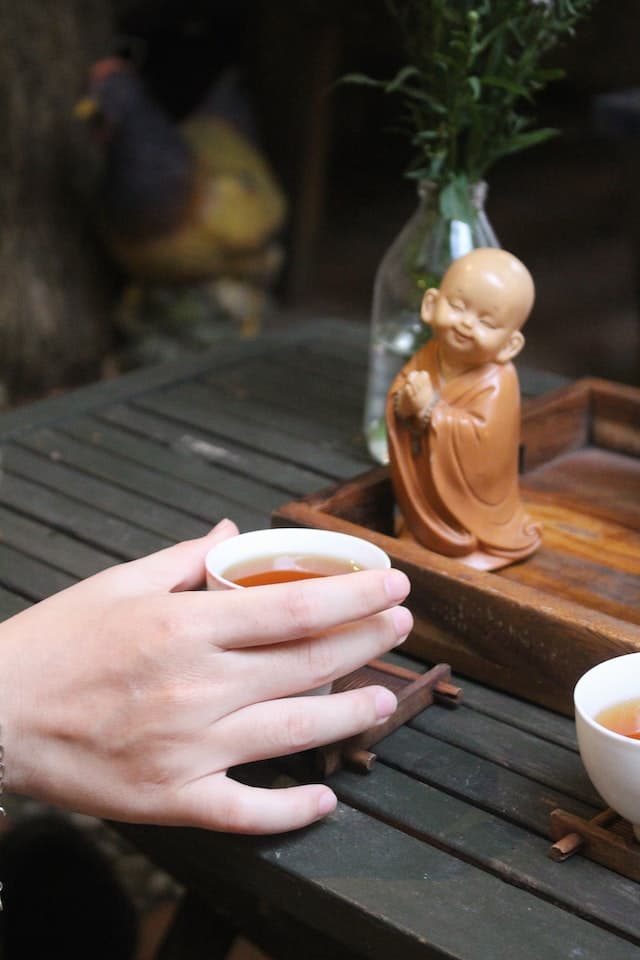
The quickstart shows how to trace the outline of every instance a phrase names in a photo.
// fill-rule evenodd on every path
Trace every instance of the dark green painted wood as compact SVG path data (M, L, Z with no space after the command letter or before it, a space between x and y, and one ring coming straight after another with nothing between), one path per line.
M93 417L80 417L63 431L83 443L90 444L115 455L125 457L156 473L169 477L172 482L205 491L207 497L219 497L223 508L226 503L229 515L234 516L241 510L246 523L265 524L275 507L282 502L283 493L256 480L210 464L204 459L185 456L186 450L170 450L165 446L115 427Z
M91 450L70 450L71 440L46 429L21 440L25 447L13 446L7 449L6 468L19 477L35 481L53 490L60 490L77 501L172 540L201 535L207 528L207 523L168 506L144 495L144 488L141 482L136 493L125 488L134 484L131 478L115 459L96 465ZM122 486L118 482L118 476L122 478ZM102 476L96 475L101 467Z
M290 412L301 412L300 401L304 397L304 410L308 410L316 429L321 425L325 429L341 425L340 413L346 414L348 421L359 428L363 403L363 385L351 382L349 367L339 358L335 359L333 379L323 376L313 369L298 369L292 364L281 363L281 355L266 364L257 361L247 366L229 367L220 377L214 374L202 378L206 383L232 397L268 403L285 415Z
M227 498L230 504L239 504L267 516L281 501L282 493L257 480L208 463L204 460L185 457L185 450L173 450L151 440L115 427L94 417L80 417L64 426L62 431L82 443L88 444L130 460L156 472L165 474L173 480L192 485L209 493L214 492Z
M0 487L0 503L19 512L27 511L29 516L97 547L122 559L133 559L170 545L174 541L125 522L117 517L103 512L98 505L92 507L55 490L45 487L22 476L14 476L5 469Z
M361 472L371 466L371 461L364 448L359 417L356 421L348 413L349 408L338 403L333 414L333 423L324 422L328 419L312 408L305 393L305 403L301 405L299 399L291 402L291 406L274 401L272 393L265 391L262 396L246 396L235 398L224 391L198 384L181 385L181 399L188 399L196 406L206 405L214 409L224 409L226 413L236 416L253 427L257 426L271 432L275 423L280 432L279 449L285 443L313 440L314 446L324 452L329 460L348 457L350 474L356 471ZM336 401L324 396L323 406L332 408ZM299 396L299 392L292 387L292 396Z
M469 707L526 732L532 733L541 738L573 750L577 752L577 744L574 720L532 704L528 704L475 683L466 678L454 677L455 682L459 683L464 689L464 702Z
M28 432L40 426L62 422L75 416L79 410L87 412L184 380L190 379L211 369L220 369L229 362L234 363L255 353L263 355L280 349L282 337L289 335L285 332L276 336L266 335L258 341L231 341L217 345L213 350L182 359L137 370L56 396L11 410L2 415L0 426L0 440L5 440ZM312 327L299 332L298 336L303 338L313 334Z
M214 409L224 408L225 412L252 423L271 428L275 422L283 434L299 439L307 439L311 435L316 443L327 449L338 451L360 461L360 469L371 463L360 436L361 430L360 417L352 416L352 405L331 396L331 384L327 385L321 400L311 397L311 391L294 383L286 383L284 371L279 386L277 380L267 388L259 389L261 384L248 380L249 386L239 388L199 384L184 385L183 390L188 392L194 403L206 403Z
M0 587L0 620L4 620L22 611L31 605L30 601L23 597L7 589Z
M577 745L574 720L533 704L525 702L504 692L491 689L460 675L454 675L452 680L462 688L462 696L465 706L483 713L556 744L577 751ZM388 657L390 661L422 674L429 666L411 657L392 652Z
M326 477L300 467L292 463L271 457L245 447L228 437L221 440L198 428L185 430L183 426L163 416L121 404L99 411L100 421L124 427L136 436L146 436L169 447L180 455L181 461L187 470L190 463L203 463L209 468L218 465L233 471L233 475L254 478L260 485L265 484L270 488L281 492L281 503L285 497L303 495L313 491L326 482Z
M227 364L249 359L252 355L265 356L279 352L284 343L312 341L324 336L330 342L338 336L347 338L359 336L357 328L328 318L318 324L314 321L266 332L254 341L231 339L219 342L210 350L191 355L186 352L183 358L162 364L142 368L74 390L4 412L1 417L0 438L7 439L46 424L61 422L74 416L78 409L90 411L172 383L190 379L211 369L221 369Z
M46 525L33 520L15 511L0 506L0 541L5 543L52 566L77 578L86 577L118 562L113 556L81 542Z
M312 427L308 428L308 440L283 435L276 417L271 426L257 425L248 420L227 413L225 409L211 409L210 404L204 405L200 402L193 402L193 388L188 385L137 398L135 405L161 414L181 423L208 431L212 437L228 437L245 446L315 471L327 480L346 478L362 469L361 461L335 450L328 450L314 442ZM186 396L181 396L184 389Z
M361 400L364 393L368 363L368 344L363 340L350 347L340 342L303 343L286 346L278 355L278 362L293 370L302 370L341 382L346 374L349 379L360 391L359 400ZM337 361L341 364L338 370Z
M36 476L38 467L31 450L41 455L40 479L50 485L58 485L80 500L99 504L106 511L175 540L200 536L214 523L230 511L230 500L177 480L90 445L83 444L59 432L44 428L19 441L26 449L11 448L7 461L12 470L27 476ZM243 507L243 516L253 518L258 512ZM235 512L241 512L238 504Z
M241 389L251 388L255 385L265 389L279 399L295 399L288 387L298 387L313 398L327 397L327 387L333 391L332 396L348 405L354 411L361 405L366 381L365 368L353 364L347 354L338 350L333 351L319 346L316 350L307 345L286 344L277 353L269 357L268 363L261 362L260 357L253 357L247 364L229 365L217 377L212 373L204 373L201 378L208 381L214 380L219 384L237 384ZM245 369L247 376L243 376Z
M410 722L415 729L455 745L554 788L570 794L589 803L596 802L597 798L577 753L493 718L468 709L464 704L456 710L441 709L424 711Z
M470 753L455 746L426 736L408 727L404 726L375 746L375 753L385 763L415 778L470 802L544 836L548 836L550 812L571 802L571 811L588 818L599 812L603 805L592 791L593 803L577 799L560 785L554 787L537 782L522 774L501 766L484 757Z
M289 835L264 839L236 838L196 831L164 830L124 825L118 829L152 855L161 866L171 864L179 880L187 881L198 894L214 899L216 884L229 882L260 893L267 905L271 902L334 937L371 960L424 960L428 958L467 960L604 960L638 960L637 946L457 858L340 803L337 812L317 827Z
M0 543L0 586L11 591L15 591L32 601L38 601L73 584L77 578L71 576L46 564L35 558L27 555L5 543Z
M640 885L582 857L563 863L555 862L548 857L550 842L480 807L475 807L379 763L367 777L344 770L328 781L343 801L397 826L405 832L421 838L500 876L508 882L531 890L575 913L593 920L601 925L620 931L640 943Z

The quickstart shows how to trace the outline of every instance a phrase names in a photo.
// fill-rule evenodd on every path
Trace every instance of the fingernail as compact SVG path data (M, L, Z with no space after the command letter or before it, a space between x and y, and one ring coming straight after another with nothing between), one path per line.
M326 790L321 793L318 803L318 817L324 817L333 811L337 804L337 797L331 790Z
M410 583L408 577L402 572L392 568L387 574L385 578L385 586L389 599L393 602L401 602L408 594L410 590Z
M399 645L405 641L413 626L413 617L410 611L405 607L398 606L392 609L391 614L392 619L398 638L396 645Z
M235 526L231 520L227 518L224 518L218 522L213 529L217 532L223 532L229 528Z
M376 690L375 703L377 716L379 720L386 719L394 713L397 707L397 698L387 687L380 687Z

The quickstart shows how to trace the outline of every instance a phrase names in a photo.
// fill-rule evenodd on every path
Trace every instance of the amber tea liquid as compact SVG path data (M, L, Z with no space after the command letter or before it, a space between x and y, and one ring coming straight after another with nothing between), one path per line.
M324 555L307 555L279 554L274 556L256 558L233 565L224 572L223 576L239 586L249 587L344 574L354 572L360 569L354 562Z
M640 740L640 697L621 702L605 709L595 716L595 720L603 726L616 733L633 739Z

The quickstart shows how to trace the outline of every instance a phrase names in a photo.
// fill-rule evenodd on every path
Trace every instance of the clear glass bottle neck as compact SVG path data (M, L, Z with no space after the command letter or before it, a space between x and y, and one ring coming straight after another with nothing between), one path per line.
M441 185L427 178L418 181L417 192L422 203L435 202L441 189ZM488 193L488 185L486 181L478 181L469 186L471 204L477 210L483 210L485 205Z

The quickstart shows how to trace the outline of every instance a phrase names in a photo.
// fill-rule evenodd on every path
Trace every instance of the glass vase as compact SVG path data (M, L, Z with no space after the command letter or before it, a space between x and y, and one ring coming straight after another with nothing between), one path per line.
M375 276L371 325L368 377L365 401L364 432L369 451L374 460L385 464L388 460L385 419L386 395L393 378L414 352L428 340L431 331L420 320L421 303L425 291L431 287L437 287L447 267L453 260L477 247L498 247L499 243L485 212L487 185L483 182L470 186L470 199L474 216L468 220L446 219L440 211L440 188L432 181L420 181L418 188L419 201L417 209L389 247L380 264Z

